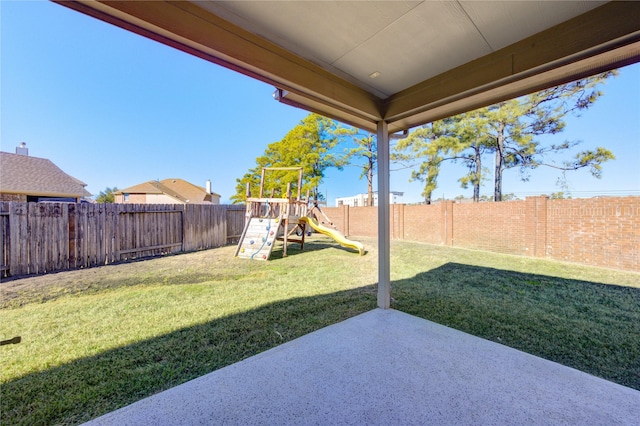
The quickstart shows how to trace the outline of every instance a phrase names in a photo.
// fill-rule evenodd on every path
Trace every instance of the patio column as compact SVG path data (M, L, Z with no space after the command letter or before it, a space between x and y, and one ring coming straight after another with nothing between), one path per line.
M377 299L378 307L384 309L390 308L391 293L390 276L390 207L389 203L390 183L390 167L389 154L390 150L389 143L388 123L382 120L377 123L377 151L378 173L378 274L378 290Z

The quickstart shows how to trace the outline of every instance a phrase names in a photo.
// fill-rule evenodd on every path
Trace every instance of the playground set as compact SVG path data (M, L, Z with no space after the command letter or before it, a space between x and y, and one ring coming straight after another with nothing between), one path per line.
M302 167L274 167L262 169L259 198L251 198L249 185L247 185L246 216L245 226L235 253L236 257L257 260L269 260L276 241L283 241L283 257L287 257L287 243L297 243L304 249L305 234L309 231L307 226L320 233L330 236L342 246L357 250L361 256L365 253L363 243L347 239L338 229L326 226L317 219L317 215L321 215L329 225L334 226L327 216L321 211L316 200L311 200L308 192L305 199L301 199L302 175ZM287 183L287 190L285 196L281 198L274 197L273 190L270 197L264 197L265 173L269 171L293 171L298 170L297 196L292 198L291 189L291 183Z

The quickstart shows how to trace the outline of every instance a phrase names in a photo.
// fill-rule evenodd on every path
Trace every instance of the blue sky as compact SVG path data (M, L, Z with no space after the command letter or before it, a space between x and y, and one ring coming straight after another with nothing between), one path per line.
M1 23L0 150L12 153L19 142L26 142L30 155L50 159L66 172L87 183L89 192L96 194L108 187L122 188L153 179L181 178L203 186L211 178L213 190L221 195L224 203L235 191L235 181L251 168L269 143L278 141L308 113L276 102L272 97L273 87L52 3L43 1L17 2L1 0L0 5ZM605 95L579 118L569 117L565 132L551 141L582 140L581 149L605 146L613 151L617 159L604 165L602 180L595 179L585 170L569 173L569 188L574 196L631 194L640 196L640 64L621 69L618 78L609 80L603 88ZM506 171L502 192L524 196L558 191L556 184L559 173L550 169L533 171L529 182L521 182L516 171ZM343 172L330 170L320 188L331 205L336 197L366 192L366 181L358 179L359 170L347 167ZM471 195L471 189L462 190L456 180L464 172L458 165L444 166L435 196ZM391 172L391 189L405 192L405 202L420 202L421 184L409 181L409 170ZM481 193L491 195L492 187L485 187Z

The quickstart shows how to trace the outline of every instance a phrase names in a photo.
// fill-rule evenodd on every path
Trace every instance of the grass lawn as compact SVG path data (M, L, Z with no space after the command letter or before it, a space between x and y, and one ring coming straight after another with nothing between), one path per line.
M232 258L235 246L118 265L2 282L0 338L22 337L22 344L1 346L0 393L0 424L77 424L331 324L376 307L377 253L374 240L362 239L369 253L362 257L342 249L321 236L313 236L302 253L291 244L288 257L283 258L278 247L269 263ZM640 390L640 274L548 261L395 241L392 246L393 307L605 378Z

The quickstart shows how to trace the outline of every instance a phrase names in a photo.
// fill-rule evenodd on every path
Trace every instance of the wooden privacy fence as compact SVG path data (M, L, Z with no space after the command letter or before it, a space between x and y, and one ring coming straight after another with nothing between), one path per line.
M45 273L71 269L99 266L129 259L198 250L222 246L238 240L244 226L245 206L216 205L116 204L30 203L0 202L1 272L3 277Z

